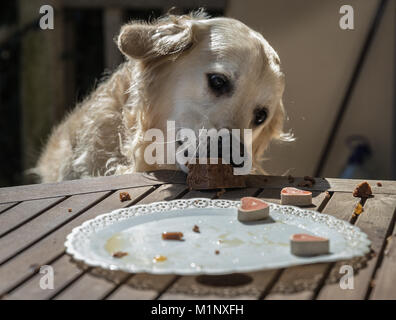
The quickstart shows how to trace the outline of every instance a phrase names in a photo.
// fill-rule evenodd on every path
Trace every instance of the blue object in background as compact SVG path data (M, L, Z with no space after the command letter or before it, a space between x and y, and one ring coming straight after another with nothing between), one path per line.
M370 145L366 137L360 136L352 136L347 138L347 145L351 148L351 153L345 166L340 176L342 178L348 179L357 178L363 178L367 176L363 168L364 165L371 156L372 152Z

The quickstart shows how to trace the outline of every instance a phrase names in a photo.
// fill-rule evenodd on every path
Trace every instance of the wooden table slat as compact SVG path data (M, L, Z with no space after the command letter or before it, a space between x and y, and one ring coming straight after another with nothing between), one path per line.
M0 239L0 265L10 258L31 245L42 237L51 232L66 222L71 220L87 208L107 195L108 195L108 192L100 192L96 193L83 194L72 196L66 199L18 228ZM67 212L70 207L73 212Z
M14 229L48 209L66 198L62 197L57 197L55 198L50 198L34 200L24 201L2 213L0 216L0 239L6 233L13 229Z
M164 184L166 185L161 185L160 187L140 201L139 200L139 204L147 204L159 201L163 201L172 200L181 197L181 195L187 193L188 191L187 187L185 185L175 184Z
M153 275L141 273L142 274L137 274L130 278L129 281L116 289L112 294L107 297L107 299L112 300L151 300L155 299L163 290L171 285L175 281L176 275ZM145 284L144 288L140 287L143 282Z
M12 207L18 204L18 202L7 202L9 203L4 203L0 204L0 214L1 214Z
M45 184L28 185L13 187L0 188L0 204L4 203L29 200L52 197L75 195L81 193L107 191L119 189L166 184L185 184L186 176L182 171L162 170L154 172L126 174L126 175L100 177L77 180L66 181L57 183ZM378 187L375 180L346 179L330 178L316 178L316 182L310 190L319 191L352 192L357 185L363 181L368 181L371 185L374 193L389 194L394 194L396 189L396 181L381 180L382 187ZM302 178L295 178L294 183L289 183L287 176L273 176L251 175L247 177L247 186L254 188L281 188L287 186L297 186L302 180Z
M115 285L114 283L103 278L98 277L93 275L89 273L85 273L81 278L74 282L53 299L58 300L78 300L82 299L87 300L94 300L103 299L106 295L109 292L113 289ZM122 280L130 275L124 274Z
M37 199L60 196L67 196L85 193L109 191L121 189L158 185L165 183L177 184L176 183L185 184L186 176L183 172L175 171L168 171L164 170L151 173L137 173L114 176L99 177L65 181L57 183L37 184L12 187L0 188L0 203L15 201L21 201Z
M396 227L394 224L393 227L393 231L392 235L387 238L383 261L382 262L374 280L374 285L373 289L369 298L375 300L383 300L387 299L396 300L396 289L395 285L396 281Z
M395 194L396 190L396 181L380 180L382 187L377 187L377 180L355 179L326 178L325 178L315 178L316 183L308 190L322 192L326 191L337 192L353 192L356 186L365 180L370 184L374 194L380 193L381 194ZM295 177L294 182L290 183L287 176L273 176L251 175L247 179L247 186L250 187L265 188L263 189L273 188L275 189L290 186L299 188L298 184L303 181L303 177Z
M239 200L243 197L251 196L255 196L260 193L261 189L251 187L253 188L236 189L228 190L224 193L219 196L218 198L220 199L235 200L233 201Z
M35 274L35 271L29 266L33 265L44 265L55 259L65 251L64 243L67 235L71 232L73 228L79 226L85 221L94 218L98 215L126 206L155 189L151 186L146 187L134 188L127 190L133 200L121 203L119 197L119 192L115 192L91 208L86 211L81 215L68 222L55 232L50 234L33 245L23 252L4 264L0 269L0 295L8 292L20 284L26 279Z
M54 271L54 289L42 289L40 286L40 281L44 275L44 274L39 273L34 276L28 280L20 287L16 290L9 294L4 297L4 299L9 300L42 300L51 298L55 293L63 288L73 281L82 274L81 270L75 263L71 263L70 260L71 258L67 255L63 255L51 264Z
M328 264L315 264L311 265L290 267L284 270L281 274L277 282L271 290L264 298L266 300L311 300L314 294L314 287L320 282L328 267ZM305 287L308 282L310 283L314 282L315 283L313 287ZM298 286L303 286L295 292L293 286ZM293 290L289 294L288 290Z
M183 276L168 289L165 293L160 296L160 300L178 300L182 299L199 300L229 300L233 299L244 300L248 300L257 299L260 295L263 289L267 288L277 274L277 270L267 270L269 271L249 272L241 274L234 274L229 280L229 285L223 287L203 284L197 281L197 276ZM241 293L232 293L232 287L230 286L237 277L249 277L251 282L247 282L234 288ZM214 279L227 277L229 276L213 276L213 279L206 277L208 283L215 281ZM188 292L194 292L189 294Z
M368 198L364 206L364 211L359 217L355 225L362 229L368 236L372 243L372 248L376 255L368 262L366 267L354 275L354 289L342 289L338 283L332 284L327 284L321 289L317 298L325 300L334 299L340 299L344 300L355 299L365 299L371 284L375 267L380 256L382 254L381 249L386 239L387 233L389 229L389 225L392 219L396 204L396 196L390 195L375 194L374 198ZM337 262L330 273L339 272L340 268L346 262Z

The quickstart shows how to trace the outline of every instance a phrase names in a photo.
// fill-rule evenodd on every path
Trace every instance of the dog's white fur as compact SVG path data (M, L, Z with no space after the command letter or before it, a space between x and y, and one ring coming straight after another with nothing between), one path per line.
M147 144L143 139L144 132L152 127L166 131L166 120L175 120L176 128L187 127L197 131L202 128L253 128L252 158L254 171L262 169L262 156L271 139L290 139L282 130L284 115L282 96L284 89L284 76L280 69L279 56L262 36L237 20L226 18L207 18L204 13L200 12L186 16L167 16L151 24L135 22L123 26L118 39L118 46L127 59L120 67L55 128L38 162L36 170L44 183L95 176L127 173L165 168L178 169L175 165L148 165L143 158L144 149ZM225 97L218 97L211 93L206 78L207 73L221 73L227 75L234 83L233 93ZM252 127L253 111L257 106L266 106L270 114L262 126Z

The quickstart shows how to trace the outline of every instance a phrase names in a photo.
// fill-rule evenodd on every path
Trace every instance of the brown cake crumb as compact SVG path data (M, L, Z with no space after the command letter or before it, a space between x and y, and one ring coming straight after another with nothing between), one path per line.
M70 208L68 208L68 212L72 212L72 209Z
M217 249L215 252L216 255L219 255L220 253L219 249L218 251Z
M382 187L382 183L381 182L377 182L377 185L378 187Z
M128 192L120 192L119 197L120 197L120 201L122 202L126 201L130 201L131 199L131 198Z
M325 193L325 198L328 199L332 196L330 194L327 190Z
M118 251L117 253L116 251L113 255L114 258L121 258L128 255L128 254L127 252Z
M367 182L363 182L356 187L353 193L353 195L354 197L367 198L371 196L372 195L372 191L370 186Z
M315 183L315 179L313 177L309 176L304 176L304 180L307 181L311 182L313 186Z
M163 232L162 235L162 239L165 240L175 240L182 241L183 235L183 233L181 232Z
M308 176L304 176L303 181L301 181L298 185L299 187L303 187L310 188L315 184L315 179L312 177Z
M37 272L40 270L40 265L36 263L35 264L31 264L29 267L32 271Z
M227 191L223 188L217 192L216 195L218 198L219 198Z
M304 187L311 188L313 185L311 181L307 181L305 180L301 182L297 185L300 187Z
M193 230L192 228L193 232L200 233L200 231L199 226L195 225L194 224Z

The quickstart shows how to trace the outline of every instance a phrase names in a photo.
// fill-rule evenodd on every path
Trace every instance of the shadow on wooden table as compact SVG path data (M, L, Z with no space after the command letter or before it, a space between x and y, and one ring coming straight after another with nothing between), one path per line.
M133 290L140 292L143 296L150 292L161 292L172 283L166 291L167 297L194 297L203 299L213 296L221 298L239 298L256 299L260 297L265 289L279 273L279 269L244 273L239 273L224 275L211 275L183 276L177 281L173 282L175 275L154 275L145 273L135 274L131 274L120 271L112 271L103 269L98 267L90 268L83 263L70 258L80 269L94 276L117 285L126 286ZM271 290L271 294L291 294L306 291L314 291L323 278L323 268L327 266L326 264L312 264L292 267L288 269L294 269L294 278L284 277L279 279ZM364 257L360 257L345 261L336 262L340 265L351 265L356 275L360 272L359 271L367 266L367 262L371 257L370 253ZM343 275L342 273L333 272L327 277L326 284L338 283Z

